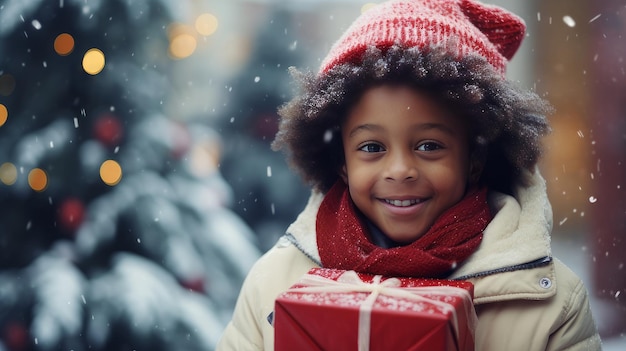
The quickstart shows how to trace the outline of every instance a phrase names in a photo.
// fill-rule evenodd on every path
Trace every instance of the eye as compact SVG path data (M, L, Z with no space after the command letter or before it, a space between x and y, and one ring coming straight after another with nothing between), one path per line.
M376 153L385 151L385 149L380 144L374 143L369 143L364 145L363 145L358 149L361 151L363 151L367 153Z
M419 145L418 144L417 150L420 151L424 151L428 152L431 151L435 151L439 150L443 148L443 146L435 142L425 142Z

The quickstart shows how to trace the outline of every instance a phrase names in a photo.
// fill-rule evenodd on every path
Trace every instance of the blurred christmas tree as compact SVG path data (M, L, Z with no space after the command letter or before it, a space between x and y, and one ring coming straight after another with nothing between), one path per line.
M217 128L225 134L225 158L219 167L224 177L234 190L235 202L232 209L251 226L259 238L261 250L265 250L272 246L302 209L310 193L296 174L288 168L282 153L272 151L270 145L278 129L278 121L277 108L288 101L294 88L291 84L292 80L288 73L288 66L299 66L303 61L298 49L296 27L293 22L293 13L280 7L276 7L266 15L265 23L260 28L247 63L229 85L232 89L227 104L227 111Z
M212 130L199 123L176 122L163 115L163 103L168 97L168 74L173 61L168 55L167 24L185 17L186 2L157 1L7 0L0 2L0 350L211 350L230 315L241 281L259 254L248 226L226 207L232 200L231 190L217 170L222 142Z

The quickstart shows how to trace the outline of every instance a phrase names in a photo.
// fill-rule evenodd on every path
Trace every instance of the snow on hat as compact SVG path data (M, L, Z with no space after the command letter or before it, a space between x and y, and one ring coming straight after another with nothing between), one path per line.
M447 48L460 59L469 54L477 54L483 57L499 72L504 76L507 63L513 56L519 47L524 36L526 27L522 19L500 7L482 4L473 0L390 0L362 13L333 46L321 65L320 74L325 73L336 65L349 62L357 64L368 47L373 46L383 50L395 44L410 47L426 48L434 46L443 46Z

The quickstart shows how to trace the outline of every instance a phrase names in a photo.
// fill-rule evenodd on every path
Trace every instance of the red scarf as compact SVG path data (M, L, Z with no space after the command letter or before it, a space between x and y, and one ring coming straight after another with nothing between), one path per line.
M397 276L431 278L441 278L445 277L476 250L482 239L482 233L491 219L490 213L486 198L487 189L476 189L470 192L458 203L444 212L424 235L408 245L385 249L374 244L369 240L366 224L357 213L344 182L340 180L326 194L320 206L316 221L317 242L322 267L351 270L359 272L389 276Z

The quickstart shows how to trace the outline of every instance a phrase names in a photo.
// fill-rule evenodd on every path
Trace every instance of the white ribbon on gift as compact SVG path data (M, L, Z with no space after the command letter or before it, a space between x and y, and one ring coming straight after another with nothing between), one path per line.
M458 320L455 307L449 303L423 296L424 295L448 295L462 298L468 311L470 330L474 330L477 320L475 312L471 309L472 299L468 291L462 288L450 286L435 286L401 287L401 281L397 278L390 278L382 281L382 275L375 275L371 283L363 282L355 271L346 271L336 280L313 274L307 274L298 282L306 286L290 288L287 292L312 293L334 293L357 292L367 292L371 294L359 306L358 351L368 351L370 342L371 313L376 299L381 295L428 303L439 307L446 313L450 312L452 316L453 330L458 341L459 335Z

